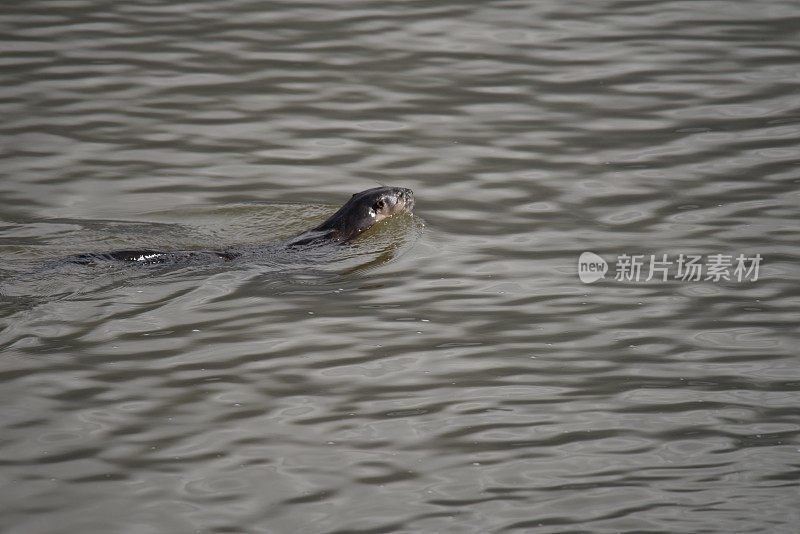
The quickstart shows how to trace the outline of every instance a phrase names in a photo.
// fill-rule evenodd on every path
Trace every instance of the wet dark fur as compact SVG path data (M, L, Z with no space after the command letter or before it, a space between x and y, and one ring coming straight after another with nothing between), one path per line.
M414 196L410 189L384 186L374 188L354 194L342 207L322 223L281 244L288 248L304 247L328 244L343 244L351 241L378 222L394 215L412 211L414 204ZM67 260L73 263L88 265L101 261L114 261L132 263L140 265L165 264L169 263L220 262L231 261L248 252L253 252L253 247L245 249L236 249L200 251L163 251L151 249L129 249L76 255Z

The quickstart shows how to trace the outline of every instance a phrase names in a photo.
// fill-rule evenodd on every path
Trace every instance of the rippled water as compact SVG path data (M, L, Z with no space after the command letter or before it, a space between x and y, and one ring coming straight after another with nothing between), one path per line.
M0 529L5 533L434 533L796 533L800 519L800 369L798 365L800 172L800 4L794 1L390 2L102 2L45 0L4 5L0 81L0 255ZM321 219L350 195L379 182L413 188L417 196L417 215L381 227L341 258L177 269L93 268L47 263L70 254L132 246L201 248L281 239ZM645 258L719 254L763 258L757 280L680 280L673 264L667 280L615 280L622 254ZM578 279L578 256L590 250L610 263L605 279L586 285Z

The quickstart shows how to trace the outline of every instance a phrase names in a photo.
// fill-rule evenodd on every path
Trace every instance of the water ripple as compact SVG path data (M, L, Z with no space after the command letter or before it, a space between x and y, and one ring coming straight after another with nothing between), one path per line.
M798 305L797 199L800 125L796 94L800 11L795 1L613 2L363 3L253 2L249 1L109 4L43 1L6 7L2 22L0 218L0 375L3 397L0 471L15 489L2 493L0 531L17 533L140 531L145 532L519 532L788 533L796 531L800 376L796 364ZM379 183L406 185L417 192L419 217L387 226L335 258L266 256L253 264L168 270L42 268L48 261L79 252L136 246L206 248L280 240L307 227L352 193ZM757 282L615 281L580 284L575 263L584 250L611 260L621 254L761 254L765 259Z

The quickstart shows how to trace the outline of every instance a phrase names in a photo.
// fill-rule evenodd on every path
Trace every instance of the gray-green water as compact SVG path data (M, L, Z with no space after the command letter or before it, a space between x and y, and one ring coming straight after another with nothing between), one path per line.
M800 368L798 364L800 173L800 5L796 1L372 2L101 2L7 2L0 11L0 528L8 534L145 533L796 533L800 519ZM40 266L68 254L134 246L187 248L267 241L297 232L376 181L415 189L418 214L383 226L334 261L277 261L172 270ZM683 255L763 256L757 280L680 280L674 263L667 281L613 279L622 254L676 258ZM588 285L579 281L577 261L582 251L596 252L611 264L605 279Z

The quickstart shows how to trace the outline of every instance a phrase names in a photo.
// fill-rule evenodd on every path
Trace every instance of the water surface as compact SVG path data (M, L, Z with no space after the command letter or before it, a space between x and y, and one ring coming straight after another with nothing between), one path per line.
M104 2L43 0L4 7L0 59L0 382L0 531L16 534L205 532L238 533L795 533L800 519L800 368L797 361L799 306L800 5L791 1L394 2ZM319 221L354 193L380 182L415 189L417 216L383 225L336 261L277 261L159 270L41 265L70 254L135 246L202 248L280 240ZM622 254L676 258L681 255L763 256L758 279L680 281L674 264L667 280L614 280ZM590 250L610 263L605 279L586 285L578 278L578 256Z

